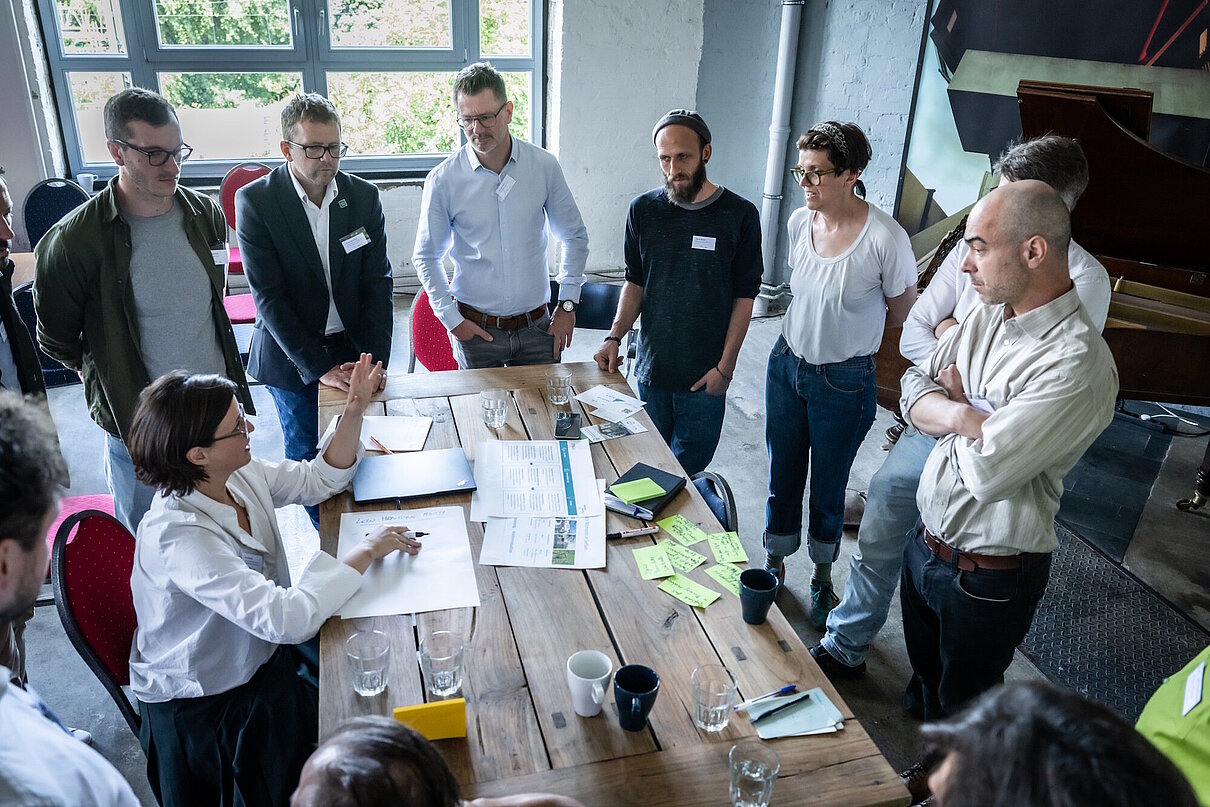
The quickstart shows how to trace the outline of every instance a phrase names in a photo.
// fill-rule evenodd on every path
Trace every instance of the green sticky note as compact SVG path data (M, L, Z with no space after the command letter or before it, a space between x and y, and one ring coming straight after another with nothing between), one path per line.
M665 539L657 544L664 547L667 555L673 567L679 572L689 572L696 568L707 560L705 556L674 541Z
M721 596L717 593L697 583L689 578L678 574L675 574L662 582L659 586L661 590L694 607L705 608Z
M745 563L749 560L736 532L724 532L708 535L709 544L717 563Z
M706 533L682 515L678 514L658 521L657 525L674 537L683 545L690 546L708 538Z
M742 570L730 563L721 563L705 570L708 575L737 597L740 595L740 585L739 580Z
M642 579L647 580L665 577L676 574L665 549L661 544L633 549L637 565Z
M666 492L650 478L642 478L610 486L610 491L613 495L627 503L632 504L661 496Z

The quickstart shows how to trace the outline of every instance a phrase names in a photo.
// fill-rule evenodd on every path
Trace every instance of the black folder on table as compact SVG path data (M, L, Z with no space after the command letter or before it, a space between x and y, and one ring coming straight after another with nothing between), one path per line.
M687 481L685 477L669 473L643 463L636 463L631 469L617 479L613 484L618 484L648 478L665 491L663 495L635 502L635 504L657 514L676 496L685 485Z
M450 493L470 492L476 489L474 477L464 451L460 448L450 448L364 457L354 476L352 484L354 499L358 502L395 498L407 498Z

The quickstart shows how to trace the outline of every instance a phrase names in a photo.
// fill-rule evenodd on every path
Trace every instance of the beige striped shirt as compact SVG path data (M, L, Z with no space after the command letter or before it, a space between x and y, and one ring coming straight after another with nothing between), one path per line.
M945 391L933 380L944 367L956 363L967 397L982 396L995 412L983 423L981 440L951 434L940 438L927 460L916 498L924 525L951 546L964 551L995 555L1052 551L1058 546L1052 526L1062 492L1062 479L1111 420L1118 387L1117 370L1108 347L1083 310L1074 287L1058 299L1024 314L1007 318L1005 305L979 305L964 322L946 332L931 357L922 366L909 368L902 380L901 409L910 418L910 409L925 393Z

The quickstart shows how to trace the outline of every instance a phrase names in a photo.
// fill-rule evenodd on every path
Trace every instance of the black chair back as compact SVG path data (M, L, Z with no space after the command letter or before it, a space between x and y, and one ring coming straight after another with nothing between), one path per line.
M48 388L80 383L80 379L76 372L69 369L45 353L38 344L36 335L37 319L33 301L32 289L33 283L29 281L18 286L13 292L15 306L33 341L42 371L45 384Z
M53 226L78 206L89 200L90 196L79 184L67 179L52 178L40 182L32 188L26 196L22 206L23 219L32 250Z

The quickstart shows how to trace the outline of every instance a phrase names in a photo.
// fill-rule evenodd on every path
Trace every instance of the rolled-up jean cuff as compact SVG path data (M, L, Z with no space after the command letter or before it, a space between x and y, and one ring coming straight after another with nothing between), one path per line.
M786 534L774 534L766 531L764 535L764 546L767 554L781 556L788 556L797 552L801 544L801 532Z
M838 559L840 548L840 541L830 542L826 542L814 538L808 535L808 552L811 559L814 563L833 563Z

